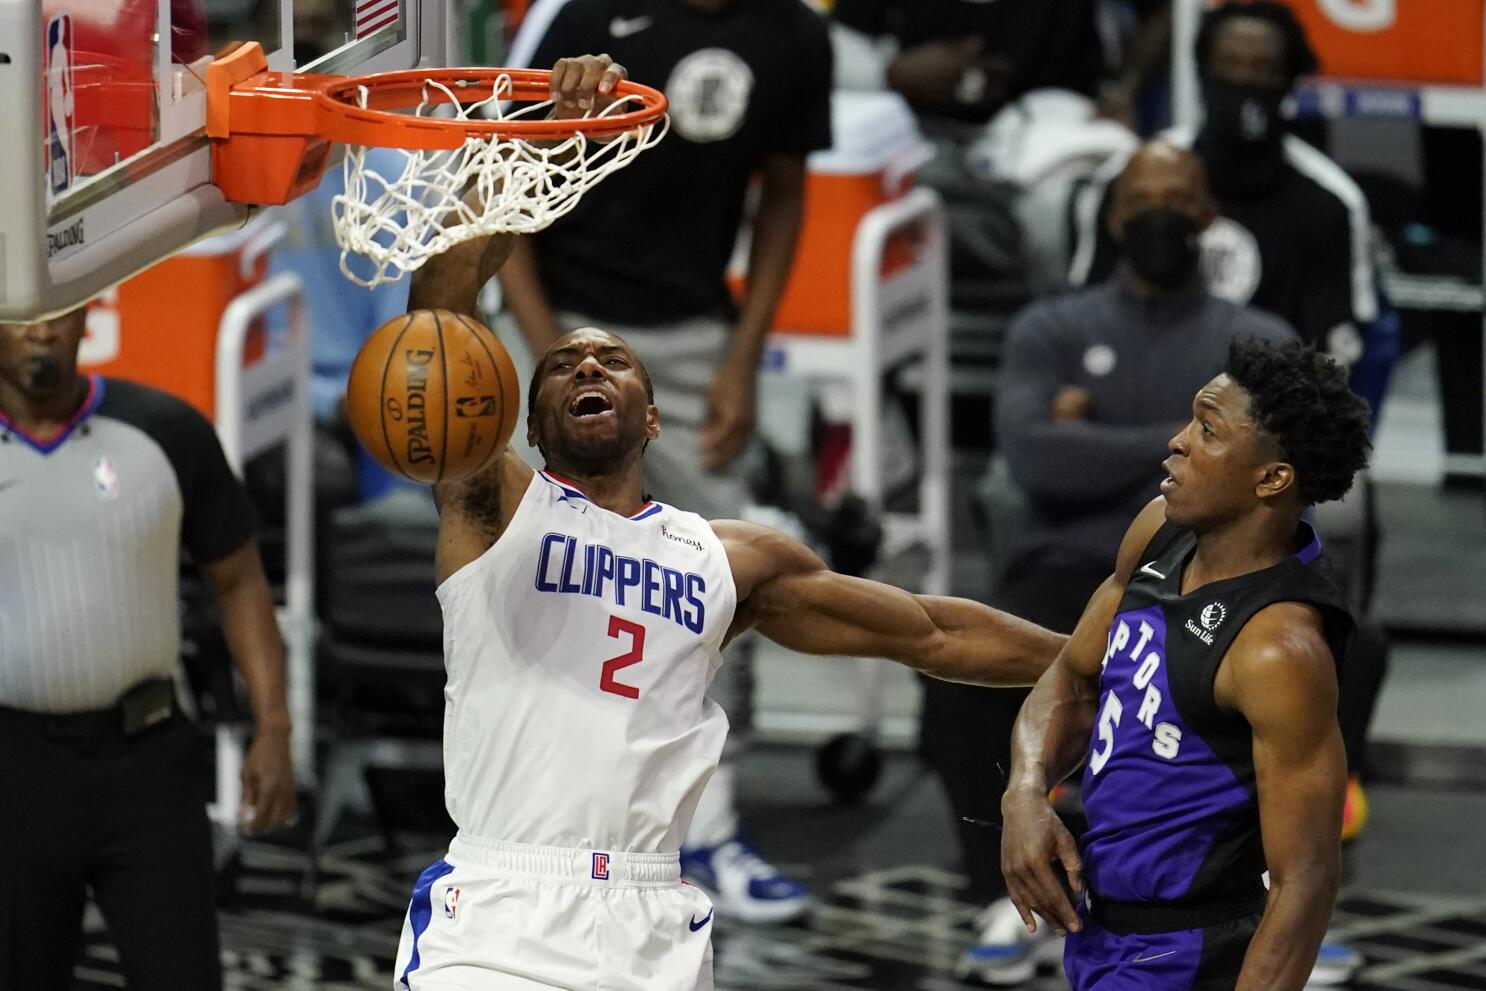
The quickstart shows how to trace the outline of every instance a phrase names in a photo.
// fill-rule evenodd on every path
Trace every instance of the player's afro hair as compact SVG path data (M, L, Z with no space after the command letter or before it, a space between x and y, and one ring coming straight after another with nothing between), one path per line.
M1319 59L1307 36L1304 28L1290 7L1274 0L1231 0L1208 11L1203 17L1195 45L1197 66L1205 69L1208 65L1217 36L1223 25L1236 18L1246 17L1261 20L1271 24L1280 32L1284 40L1284 70L1288 84L1303 76L1315 74L1319 68Z
M1294 341L1279 345L1257 340L1241 340L1230 345L1225 373L1249 394L1249 413L1261 429L1275 438L1283 458L1295 468L1302 502L1311 505L1341 499L1351 488L1355 473L1368 466L1370 413L1368 405L1348 387L1346 370L1328 355Z

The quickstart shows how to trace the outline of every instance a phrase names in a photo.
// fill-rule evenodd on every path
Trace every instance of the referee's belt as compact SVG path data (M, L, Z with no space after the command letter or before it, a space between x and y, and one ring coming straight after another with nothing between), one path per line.
M132 686L111 708L67 713L50 713L0 707L0 719L49 739L102 742L133 737L156 725L167 721L179 711L173 680L155 677Z
M1201 928L1264 912L1268 891L1261 883L1252 888L1177 900L1156 902L1130 902L1105 899L1090 891L1088 913L1091 920L1100 926L1120 935L1158 933Z

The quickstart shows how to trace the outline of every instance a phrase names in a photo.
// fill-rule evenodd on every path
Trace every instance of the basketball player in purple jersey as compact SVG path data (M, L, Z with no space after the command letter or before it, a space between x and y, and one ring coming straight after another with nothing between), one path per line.
M1065 969L1075 991L1218 991L1285 991L1306 985L1333 907L1340 873L1339 827L1347 774L1337 716L1337 663L1352 624L1337 590L1314 568L1321 544L1302 515L1310 505L1341 498L1367 460L1368 412L1332 359L1297 345L1233 344L1225 371L1197 392L1191 421L1171 442L1161 497L1143 511L1123 538L1115 573L1094 593L1071 639L1029 697L1016 722L1011 779L1004 799L1003 867L1011 896L1031 932L1038 913L1066 938ZM1079 848L1048 805L1047 791L1081 764L1088 829Z

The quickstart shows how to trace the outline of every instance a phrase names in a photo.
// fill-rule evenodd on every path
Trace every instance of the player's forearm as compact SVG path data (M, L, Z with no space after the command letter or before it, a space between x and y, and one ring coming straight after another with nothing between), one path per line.
M930 675L943 680L994 686L1016 686L1034 684L1056 657L1067 638L1008 613L967 599L920 595L915 597L940 635L935 638L935 649L923 656L910 659L909 663Z
M1299 991L1304 988L1311 973L1331 916L1338 890L1339 864L1315 868L1293 881L1272 880L1262 920L1246 954L1235 991Z
M728 359L735 367L753 369L758 366L772 322L791 270L803 214L803 162L786 165L774 165L765 173L764 188L755 222L749 257L749 270L736 330Z
M1090 682L1056 662L1041 677L1021 709L1013 728L1012 759L1007 791L1030 790L1041 796L1080 766L1085 756L1096 715L1098 692L1097 680Z
M444 308L479 320L478 297L484 286L503 265L513 250L517 238L513 235L500 234L475 239L458 244L431 258L413 274L409 291L408 310Z
M562 333L540 282L534 246L530 239L523 237L518 240L499 276L506 306L515 318L523 335L534 354L542 354Z

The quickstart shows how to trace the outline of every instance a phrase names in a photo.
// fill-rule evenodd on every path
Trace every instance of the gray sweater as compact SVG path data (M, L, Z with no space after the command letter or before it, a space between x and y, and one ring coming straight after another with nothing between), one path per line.
M1098 286L1031 305L1016 318L1008 334L995 411L999 442L1015 481L1031 503L1031 518L1013 543L1012 563L1034 560L1047 566L1111 570L1124 532L1140 509L1157 494L1169 441L1190 418L1195 391L1222 370L1231 340L1254 337L1276 341L1294 339L1294 332L1279 318L1215 298L1200 288L1157 300L1137 296L1118 274ZM1088 420L1053 422L1052 399L1065 384L1086 388L1093 398Z

